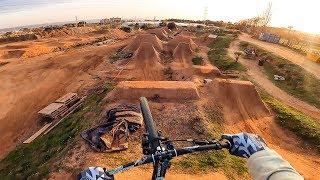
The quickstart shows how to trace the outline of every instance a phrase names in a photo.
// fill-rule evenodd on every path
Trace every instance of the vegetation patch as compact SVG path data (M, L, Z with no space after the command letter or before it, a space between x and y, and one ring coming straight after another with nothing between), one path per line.
M91 95L87 97L82 107L69 116L49 133L40 137L30 144L23 144L19 146L0 162L0 177L4 179L24 179L28 178L35 179L43 179L53 170L52 167L58 157L62 157L74 146L80 132L90 127L93 120L85 114L92 112L97 115L101 113L102 107L101 101L112 88L108 83L104 88L102 93L95 92Z
M215 41L211 44L209 45L210 51L208 52L208 56L211 63L218 67L219 69L224 71L228 70L232 70L245 71L246 69L243 65L238 62L230 57L227 53L228 53L227 50L229 48L230 44L236 38L233 36L227 35L225 36L221 36L217 37Z
M216 170L220 169L231 179L236 179L236 177L243 176L248 172L246 163L246 159L230 155L228 151L211 151L209 152L204 152L198 153L191 155L185 156L178 161L173 162L176 167L185 171L189 173L195 173L204 172L210 170L216 171ZM221 107L213 106L215 107L207 107L205 113L209 121L209 124L201 123L203 129L207 131L205 134L208 134L208 138L219 138L223 132L223 116L221 111ZM202 119L198 121L203 121Z
M198 56L197 56L192 59L192 63L195 65L203 65L204 62L202 57Z
M265 72L268 77L276 86L290 94L296 97L317 107L320 108L320 81L316 77L299 66L290 62L289 60L282 58L260 48L247 42L240 42L240 46L243 50L249 47L253 47L255 49L258 56L267 59L263 66ZM284 77L285 79L284 81L280 81L274 80L274 75L279 75Z
M314 146L320 154L320 125L317 121L310 117L300 112L293 108L287 106L275 99L265 92L260 94L264 102L268 104L273 110L276 114L276 117L277 123L286 128L290 130L300 137Z

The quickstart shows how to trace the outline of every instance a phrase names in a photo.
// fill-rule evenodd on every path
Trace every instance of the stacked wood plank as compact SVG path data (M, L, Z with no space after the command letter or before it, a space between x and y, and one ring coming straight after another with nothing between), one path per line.
M45 117L49 117L50 118L55 119L59 118L68 111L68 107L64 104L60 103L52 103L50 104L43 109L38 112L40 114Z
M65 104L67 107L71 107L75 102L79 100L79 98L77 94L75 93L69 93L67 94L55 101L56 103L60 103Z

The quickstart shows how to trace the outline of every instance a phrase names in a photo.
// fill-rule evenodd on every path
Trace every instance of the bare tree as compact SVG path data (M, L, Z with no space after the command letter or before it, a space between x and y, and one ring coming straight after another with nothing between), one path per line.
M264 27L268 25L270 23L272 15L272 2L269 2L268 6L264 12L263 11L262 17L263 23L262 21L262 26L264 26Z

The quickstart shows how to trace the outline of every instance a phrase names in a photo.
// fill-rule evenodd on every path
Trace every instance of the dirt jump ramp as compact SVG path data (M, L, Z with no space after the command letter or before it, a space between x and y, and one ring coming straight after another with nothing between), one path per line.
M155 48L151 43L143 42L142 42L139 47L135 52L133 57L136 71L137 70L142 72L138 72L137 76L141 76L143 77L138 79L149 80L161 80L163 75L163 67L160 63L161 60L158 53Z
M173 53L173 58L175 63L180 63L183 67L187 67L191 65L192 65L191 59L194 57L194 53L192 49L190 44L188 43L180 42L174 50Z
M157 28L155 29L151 29L147 31L147 32L151 34L155 34L160 40L164 41L168 41L169 39L169 38L166 31L162 28Z
M223 79L215 78L212 85L212 90L219 104L222 106L224 115L226 120L232 120L232 121L236 120L257 119L264 117L270 116L270 112L262 101L259 95L254 86L251 82L247 81L243 81Z
M167 51L174 53L173 52L175 49L179 44L180 43L185 43L190 44L191 49L194 50L199 46L189 37L184 36L180 35L177 36L172 39L173 40L168 41L167 46L166 45Z
M161 40L154 34L139 34L122 50L128 52L133 52L137 50L142 42L144 42L151 43L156 50L161 52L162 50L163 52L163 44Z
M149 98L155 98L171 100L195 100L199 99L199 94L197 90L196 86L193 82L189 81L122 81L117 85L115 89L111 92L109 97L114 97L111 99L126 99L137 100L143 96Z

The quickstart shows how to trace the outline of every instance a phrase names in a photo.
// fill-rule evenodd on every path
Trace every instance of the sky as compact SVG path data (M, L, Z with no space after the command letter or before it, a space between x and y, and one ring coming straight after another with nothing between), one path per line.
M225 21L236 22L242 19L253 17L263 12L271 1L272 5L272 17L270 26L283 27L293 26L294 29L307 32L320 34L320 25L317 14L320 4L320 0L226 0L135 0L45 0L0 0L0 28L5 28L28 25L70 21L74 21L76 16L80 20L97 19L113 17L132 18L145 18L152 19L155 17L158 19L172 18L204 20L204 10L206 6L208 10L207 20L221 20Z

